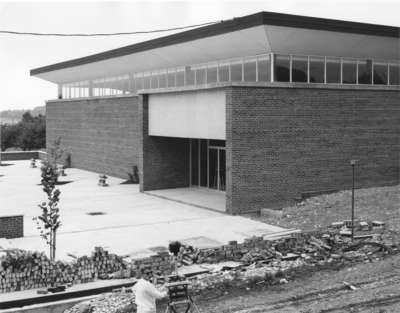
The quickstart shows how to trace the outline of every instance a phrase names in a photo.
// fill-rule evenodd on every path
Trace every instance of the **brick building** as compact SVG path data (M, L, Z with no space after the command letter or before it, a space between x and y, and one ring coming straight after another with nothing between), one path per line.
M48 144L59 136L71 157L72 166L123 177L136 165L139 170L141 191L170 190L178 188L182 192L198 192L204 197L218 197L223 200L223 210L233 214L259 210L265 207L275 207L299 197L302 193L346 189L351 185L350 159L357 159L357 183L358 187L399 184L400 124L400 28L265 12L254 14L101 53L31 70L31 75L58 84L58 99L48 101L46 107Z

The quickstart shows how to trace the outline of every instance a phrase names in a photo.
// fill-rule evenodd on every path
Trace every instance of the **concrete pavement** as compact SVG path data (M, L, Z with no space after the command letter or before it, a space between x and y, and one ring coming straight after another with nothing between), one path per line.
M91 253L95 246L101 246L116 254L129 254L155 246L166 246L170 240L180 240L201 237L224 244L231 240L241 241L245 238L254 235L270 234L284 229L248 219L240 216L231 216L168 200L140 193L137 185L124 185L122 179L112 177L108 179L109 187L101 187L97 185L98 177L97 173L72 168L66 170L68 176L61 179L72 182L58 186L61 192L60 205L62 225L59 230L57 238L57 258L68 259L67 254L82 255ZM24 238L2 241L1 245L30 250L48 250L31 218L40 214L39 203L46 200L45 195L40 186L40 168L29 168L29 161L8 161L13 165L0 167L0 186L0 215L24 214ZM104 215L87 215L91 212L100 212Z

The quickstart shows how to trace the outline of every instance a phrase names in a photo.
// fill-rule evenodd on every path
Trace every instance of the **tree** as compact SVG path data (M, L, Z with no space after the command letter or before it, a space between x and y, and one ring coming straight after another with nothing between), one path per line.
M47 162L41 167L41 182L43 186L43 190L47 196L47 202L43 202L38 205L42 211L41 215L33 218L36 222L38 227L40 230L40 235L46 242L49 246L50 252L50 259L53 260L55 259L56 251L56 234L58 229L61 225L58 205L60 198L60 191L55 188L56 183L58 178L58 174L56 168Z
M22 121L19 123L21 128L19 137L16 144L24 150L30 150L43 148L45 145L46 128L45 121L45 117L41 115L36 117L32 117L30 113L28 112L23 115Z
M17 147L17 142L20 135L21 130L19 125L17 124L13 125L9 125L5 124L6 125L1 125L1 151L5 151L7 149L11 147Z
M59 137L55 139L52 144L48 149L48 162L55 168L57 168L57 164L63 163L64 151L61 146L61 137Z
M34 117L27 111L23 116L20 122L13 124L6 124L1 126L1 149L5 150L9 148L14 148L18 147L23 150L27 150L40 149L45 147L46 143L46 123L45 116L39 114L39 115Z
M42 202L39 206L42 211L41 215L34 218L37 224L38 229L40 229L40 235L46 242L49 246L50 250L50 259L54 261L56 253L56 237L57 229L61 226L58 204L60 199L59 197L61 192L57 189L55 187L58 181L59 173L57 167L58 162L64 157L64 151L61 147L61 138L57 138L49 148L48 158L41 168L41 182L43 186L43 190L47 196L47 202Z

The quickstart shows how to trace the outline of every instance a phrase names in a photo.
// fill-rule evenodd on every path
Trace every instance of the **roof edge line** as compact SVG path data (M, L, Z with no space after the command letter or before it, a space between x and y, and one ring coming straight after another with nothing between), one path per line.
M30 70L30 75L34 76L45 73L111 59L145 51L205 38L263 25L304 28L327 31L332 31L377 36L400 38L400 27L364 23L312 17L270 12L259 12L254 14L223 21L215 24L209 25L170 35L149 40L83 57L57 63L37 68Z

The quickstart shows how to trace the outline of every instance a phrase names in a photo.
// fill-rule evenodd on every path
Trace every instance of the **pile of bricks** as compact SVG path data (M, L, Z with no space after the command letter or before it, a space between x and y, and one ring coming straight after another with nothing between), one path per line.
M215 263L227 261L236 261L245 264L250 264L260 262L266 263L276 261L283 261L294 260L298 258L304 259L309 263L320 263L329 260L338 255L343 255L342 251L352 244L351 238L346 236L342 236L338 230L322 232L292 234L290 237L273 240L264 240L263 237L254 237L247 239L242 243L238 243L234 240L227 245L211 249L196 249L192 247L182 246L178 256L179 265L189 265L195 263L199 264L204 263ZM371 234L370 238L365 236L361 236L357 240L366 240L375 241L376 239Z
M385 229L385 223L381 221L360 221L356 218L354 221L354 231L355 233L360 232L380 231ZM346 236L351 236L352 232L351 231L353 227L352 226L353 222L350 220L343 220L345 221L340 221L331 223L330 228L340 230L340 234Z
M101 248L97 247L90 257L81 257L70 263L58 261L52 261L43 253L18 250L10 251L0 259L0 293L39 288L51 285L70 283L81 283L93 281L103 276L121 269L125 267L125 265L120 257L109 253Z
M90 257L84 256L77 259L74 265L75 271L72 282L77 283L81 283L90 282L95 280L99 278L107 278L109 273L110 273L124 269L126 266L121 258L115 254L111 254L106 250L100 247L96 247L95 250Z
M150 256L150 257L132 260L131 274L133 277L150 279L156 276L166 276L171 274L174 270L174 266L169 253L167 252L158 252L157 255Z
M195 263L199 264L204 263L216 263L226 261L238 261L247 263L245 259L248 259L252 255L251 259L264 259L274 256L275 252L272 246L272 241L263 239L263 237L254 237L245 239L243 243L239 243L236 241L232 241L227 245L210 249L195 249L189 246L182 246L177 259L181 265L189 265Z
M383 248L378 253L386 253L391 250L378 240L376 235L361 236L353 242L349 237L340 234L340 228L334 228L325 232L303 233L293 234L288 237L275 240L269 240L262 237L254 237L245 239L243 243L232 241L220 247L205 249L200 249L189 246L182 245L176 259L178 266L194 264L211 263L217 263L227 261L235 261L247 266L255 264L269 265L273 264L277 268L285 268L284 263L298 260L308 264L321 264L335 260L350 260L374 258L376 248ZM134 259L129 262L124 261L121 257L109 253L98 246L90 257L85 256L75 259L72 263L50 261L44 253L21 251L8 252L5 256L0 257L0 293L44 287L51 285L70 283L81 283L93 281L99 279L136 277L149 279L157 277L170 275L174 270L175 265L168 251L159 252L155 255L139 259ZM359 248L349 249L356 242L362 243L364 248L361 252L355 251ZM371 228L383 227L381 223L371 223ZM364 245L371 241L372 250Z

